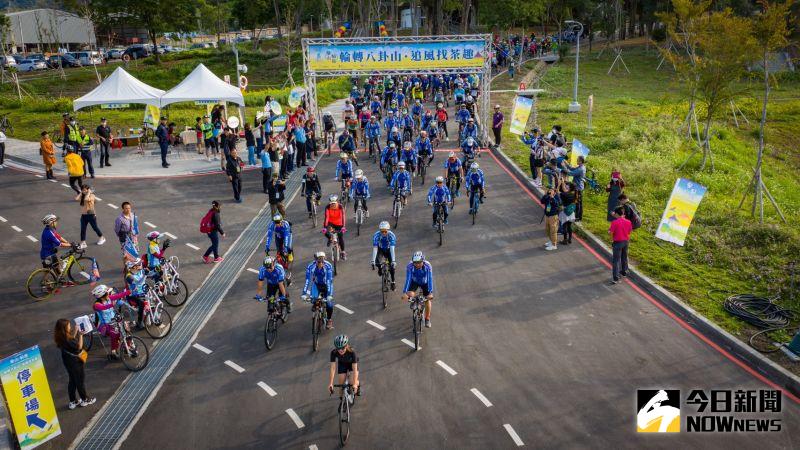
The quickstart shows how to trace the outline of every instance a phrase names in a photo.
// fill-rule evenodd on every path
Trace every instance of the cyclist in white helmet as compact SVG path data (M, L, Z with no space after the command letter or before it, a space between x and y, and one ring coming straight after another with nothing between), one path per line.
M374 270L376 266L380 267L380 260L384 259L388 261L391 280L391 289L395 291L395 270L396 260L395 256L396 238L395 234L390 229L390 224L386 221L382 221L379 225L379 230L373 236L372 270ZM379 272L379 277L383 274Z
M425 296L425 327L431 328L431 308L434 295L434 283L431 263L425 260L424 254L419 250L413 254L411 262L407 265L406 276L406 281L404 286L402 300L406 301L415 296L418 289L422 289L422 295Z

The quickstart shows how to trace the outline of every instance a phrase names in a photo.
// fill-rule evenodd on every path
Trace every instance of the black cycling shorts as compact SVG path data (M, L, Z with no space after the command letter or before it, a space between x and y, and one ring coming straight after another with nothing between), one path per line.
M421 288L423 295L427 297L431 293L429 289L428 288L427 284L420 285L415 282L411 281L409 288L407 291L416 291Z

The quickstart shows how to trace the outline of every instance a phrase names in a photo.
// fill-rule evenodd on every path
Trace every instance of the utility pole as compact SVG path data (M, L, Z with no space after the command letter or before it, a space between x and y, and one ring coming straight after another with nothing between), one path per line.
M580 43L580 37L584 28L582 23L572 20L568 20L564 22L574 30L577 28L576 37L576 54L574 82L573 96L573 100L569 105L568 112L580 112L581 106L578 100L579 63Z
M417 0L412 0L411 5L412 32L412 36L419 36L419 32L418 11Z
M236 43L236 39L233 39L232 47L235 57L236 70L237 86L241 92L241 76L240 69L238 48ZM239 110L242 126L246 121L246 113L244 105L240 105Z

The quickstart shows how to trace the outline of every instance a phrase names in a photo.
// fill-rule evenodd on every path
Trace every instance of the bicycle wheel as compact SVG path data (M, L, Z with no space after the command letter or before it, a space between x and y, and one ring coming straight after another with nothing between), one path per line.
M420 171L421 185L425 185L426 165L424 162L424 161L420 161Z
M130 371L137 372L145 368L149 361L149 350L148 348L142 339L136 336L128 336L129 342L122 342L120 350L120 358L124 366Z
M384 271L382 277L382 298L383 308L386 309L387 307L387 294L390 290L390 280L386 273L388 270L388 268L384 268Z
M414 337L415 351L418 351L420 348L419 342L420 344L421 324L421 314L418 310L413 313L412 319L412 324Z
M444 225L441 216L437 219L437 231L439 235L439 240L438 245L441 246L443 245Z
M363 210L359 209L356 214L357 235L358 236L360 236L360 231L361 223L362 225L364 219L363 214Z
M277 319L273 314L269 315L265 324L265 329L264 333L265 345L267 350L271 350L276 342L277 336Z
M319 347L319 337L321 332L322 324L322 320L320 316L319 312L315 312L314 316L312 319L312 347L313 351L317 351Z
M340 399L339 410L339 436L340 446L344 447L349 437L350 427L350 415L349 406L348 402L344 396Z
M395 219L395 221L394 228L397 229L398 228L400 213L401 215L401 207L400 202L396 201L393 210L393 215Z
M92 258L82 256L74 259L76 260L69 267L67 276L68 275L69 279L77 285L84 285L90 282L91 277L89 273L92 267Z
M60 285L58 278L51 269L41 268L34 271L29 277L26 283L26 289L30 297L36 300L43 300L47 299L53 295Z
M162 305L158 305L153 309L149 315L150 316L145 322L145 330L150 337L154 339L161 339L167 336L171 332L172 322L171 316Z
M172 289L167 288L166 292L164 296L164 301L171 306L178 307L184 304L188 299L188 289L185 283L182 279L179 278L174 281L174 288Z
M334 276L338 275L337 265L340 254L339 255L339 250L338 245L331 249L332 255L333 266L334 272Z

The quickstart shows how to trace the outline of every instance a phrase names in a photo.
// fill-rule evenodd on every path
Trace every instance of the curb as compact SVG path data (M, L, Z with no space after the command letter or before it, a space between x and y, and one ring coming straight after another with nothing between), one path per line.
M784 393L800 404L800 378L758 352L700 314L676 296L636 269L634 265L629 268L632 287L640 293L648 295L686 324L691 332L728 357L735 363L763 381L771 381L779 388L785 390ZM504 153L497 148L490 151L505 167L511 171L517 180L523 183L540 199L544 193L534 186L530 178ZM600 255L611 261L611 251L607 244L586 229L580 224L576 224L590 247Z

